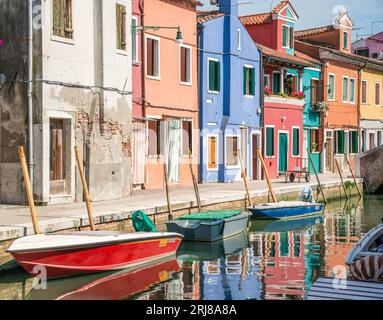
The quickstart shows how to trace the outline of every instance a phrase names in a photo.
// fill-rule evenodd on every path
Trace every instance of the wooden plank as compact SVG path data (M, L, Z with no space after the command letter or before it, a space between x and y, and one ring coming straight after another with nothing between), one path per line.
M343 289L338 289L327 287L323 288L315 285L311 288L311 292L317 292L330 293L348 295L354 297L370 297L379 299L383 300L383 294L358 291L359 290Z
M351 280L347 280L347 285L351 285L361 287L380 288L382 288L383 290L383 283L378 283L365 281ZM317 278L319 279L315 282L329 283L332 284L334 279L332 278Z
M357 297L353 296L330 293L313 292L313 293L310 292L307 297L310 300L316 300L317 297L328 300L374 300L382 300L380 299L364 297Z
M374 293L383 295L383 290L374 288L362 287L354 286L348 284L348 283L344 285L348 286L347 287L347 290L353 291L362 292ZM313 285L316 287L327 288L331 288L328 283L323 283L317 282Z

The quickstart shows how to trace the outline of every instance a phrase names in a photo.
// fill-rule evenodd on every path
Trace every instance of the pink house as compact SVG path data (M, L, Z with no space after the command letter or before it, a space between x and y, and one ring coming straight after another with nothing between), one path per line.
M383 32L374 35L368 38L357 41L352 44L352 52L356 54L361 56L368 57L381 60L383 61Z

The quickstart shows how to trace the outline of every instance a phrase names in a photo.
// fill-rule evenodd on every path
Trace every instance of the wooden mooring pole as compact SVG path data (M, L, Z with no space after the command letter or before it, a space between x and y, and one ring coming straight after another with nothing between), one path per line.
M193 163L189 162L189 166L193 182L193 185L195 193L198 209L199 212L202 212L202 207L201 203L199 190L198 186L198 182L195 175L193 169L192 164Z
M341 181L344 191L346 198L347 199L349 199L349 195L347 194L347 190L345 185L344 182L342 174L337 160L338 159L334 159L337 169L341 179Z
M345 157L350 171L352 176L357 190L360 197L362 197L363 196L361 192L357 183L355 175L348 158L346 154Z
M32 191L30 179L25 156L24 148L25 147L22 146L18 147L19 158L24 178L25 185L27 196L28 201L34 230L35 234L40 234L41 232L39 225L35 207Z
M277 201L273 190L271 181L269 177L268 171L265 164L264 160L261 153L260 149L257 149L257 153L259 158L260 158L261 164L263 168L267 182L269 190L271 194L272 198L275 203L277 203Z
M248 182L247 175L245 171L243 161L242 152L240 149L239 154L241 168L241 172L243 179L247 195L249 202L250 207L253 207L253 204L251 196ZM245 204L246 206L246 201Z
M320 189L321 194L325 204L327 204L327 200L324 193L322 186L320 182L319 176L315 168L314 163L311 156L309 149L307 147L306 151L307 149L308 156L317 180L319 189Z
M75 148L74 146L77 164L77 165L80 175L82 183L84 194L87 209L89 222L91 230L95 232L95 227L93 215L93 212L90 199L89 192L86 180L83 169L83 164L79 148L76 146Z
M167 166L165 162L164 165L164 172L165 188L167 201L168 209L168 218L169 220L173 220L174 219L171 205L170 201L169 190L168 177Z

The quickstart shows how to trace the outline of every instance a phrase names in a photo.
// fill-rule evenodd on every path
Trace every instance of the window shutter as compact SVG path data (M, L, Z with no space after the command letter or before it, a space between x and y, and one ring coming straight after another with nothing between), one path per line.
M72 38L73 29L72 26L72 0L63 0L65 1L64 4L65 5L64 10L64 26L65 36L69 38Z
M62 14L62 8L63 0L53 0L53 31L54 35L61 36L63 35L63 31L64 27L62 21L63 23Z
M209 137L208 143L209 145L209 160L208 167L211 169L216 167L216 137Z
M293 131L293 155L295 156L299 156L300 151L299 148L299 132L300 130L296 128L294 128Z
M294 28L292 27L290 27L290 48L294 48Z
M273 156L274 154L274 128L268 128L270 127L266 128L266 156Z
M220 62L216 62L216 91L218 91L219 93L220 89Z
M122 45L121 40L121 5L117 4L116 7L116 29L117 45L117 49L121 49Z
M251 79L250 94L254 96L255 94L255 69L253 68L249 69L251 70Z
M323 90L324 86L324 81L322 80L318 80L317 83L316 93L317 101L322 102L324 101L324 94Z
M315 80L311 79L310 82L310 89L311 101L311 105L314 105L316 101L314 100L316 100L315 93L315 86L316 84Z
M124 5L121 5L121 46L123 50L126 50L126 14L126 9Z
M210 59L209 64L209 84L208 84L210 92L215 90L215 65L214 61L211 61Z
M187 82L186 75L186 58L187 60L186 52L186 48L182 47L181 48L180 52L181 56L180 58L181 60L181 81L183 82Z
M153 68L153 40L149 38L147 38L147 75L152 76L154 75Z
M339 152L337 153L342 154L344 154L344 146L345 136L345 132L343 130L339 130L341 131L338 131L338 137L339 135L338 144L338 148Z
M353 136L352 143L352 153L359 153L359 142L358 131L352 131L352 138Z
M248 94L247 89L247 67L244 67L243 70L243 80L244 78L243 85L243 94L246 95Z

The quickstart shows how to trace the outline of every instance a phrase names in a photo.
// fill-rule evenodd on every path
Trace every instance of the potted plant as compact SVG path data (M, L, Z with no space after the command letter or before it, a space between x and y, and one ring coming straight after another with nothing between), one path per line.
M305 92L299 91L294 91L296 92L292 92L291 96L296 98L300 100L302 100L306 98L306 97L304 93Z
M264 94L267 96L273 95L271 94L273 93L271 88L265 87L264 90Z
M313 111L320 112L326 112L328 109L328 104L325 102L316 102L313 106L313 108L312 106Z

